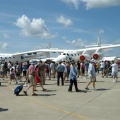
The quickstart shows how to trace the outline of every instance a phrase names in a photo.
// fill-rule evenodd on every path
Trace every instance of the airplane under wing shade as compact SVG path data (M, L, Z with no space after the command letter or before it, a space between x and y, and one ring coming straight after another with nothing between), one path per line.
M35 54L37 54L37 52L32 53Z
M28 53L27 55L32 55L32 53Z

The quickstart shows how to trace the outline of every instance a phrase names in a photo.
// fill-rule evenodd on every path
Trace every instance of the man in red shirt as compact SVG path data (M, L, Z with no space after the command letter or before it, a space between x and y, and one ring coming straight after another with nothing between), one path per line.
M32 63L31 61L31 64L28 69L27 74L27 78L29 79L30 83L29 87L24 91L23 91L26 96L27 94L27 90L31 87L33 87L32 91L33 93L32 95L35 96L38 94L34 93L34 90L36 85L35 78L35 66L33 65L37 64L33 61Z

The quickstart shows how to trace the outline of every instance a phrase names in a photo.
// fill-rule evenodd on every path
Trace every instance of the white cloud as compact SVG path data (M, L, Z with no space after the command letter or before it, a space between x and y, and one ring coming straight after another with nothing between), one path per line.
M80 0L85 3L87 9L96 8L106 7L115 6L120 6L120 0Z
M21 28L21 31L23 35L28 37L32 36L33 37L46 38L47 39L55 37L54 35L50 34L50 33L48 29L45 24L44 20L42 18L36 19L34 17L32 21L31 21L27 18L28 17L24 15L20 18L18 18L15 24L16 24L16 26Z
M9 35L5 33L4 34L4 38L8 39L9 37Z
M61 0L64 2L68 5L73 5L75 8L76 9L80 8L79 7L80 0Z
M101 29L99 30L99 34L104 33L104 31L105 30Z
M64 26L68 26L72 25L72 21L71 20L64 17L65 16L61 16L59 17L55 20L59 23L63 24Z
M77 48L81 48L85 47L87 42L86 41L79 38L78 39L70 41L71 40L66 40L67 43L71 45L76 47Z
M8 43L3 43L2 48L5 49L8 47Z
M85 3L86 9L99 8L105 7L116 6L120 6L120 0L61 0L64 2L68 5L72 5L76 8L74 9L78 9L79 7L80 2L81 2Z

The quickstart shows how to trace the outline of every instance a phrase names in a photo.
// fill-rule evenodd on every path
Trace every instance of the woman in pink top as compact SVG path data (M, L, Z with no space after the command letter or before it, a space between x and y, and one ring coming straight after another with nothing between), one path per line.
M46 91L48 89L43 88L42 82L40 76L39 66L37 65L35 69L36 73L35 76L36 84L39 84L42 88L43 91ZM34 91L37 91L35 88ZM35 87L36 89L36 86Z

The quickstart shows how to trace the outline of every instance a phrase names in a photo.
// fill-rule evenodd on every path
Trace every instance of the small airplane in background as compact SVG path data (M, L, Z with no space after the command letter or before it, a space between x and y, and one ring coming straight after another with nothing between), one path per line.
M39 56L46 56L46 58L50 58L50 53L61 53L59 56L54 59L53 60L53 61L58 62L64 60L70 61L74 60L75 61L80 61L78 60L82 61L89 60L92 58L95 60L99 60L102 59L103 55L102 52L104 49L108 49L113 48L120 47L120 44L115 45L111 44L112 45L103 45L95 47L94 46L89 48L80 49L72 50L66 50L55 48L40 49L36 50L29 51L25 52L10 54L0 54L0 61L5 61L7 62L12 61L14 64L16 61L21 62L29 61L31 59L37 59L41 57Z

